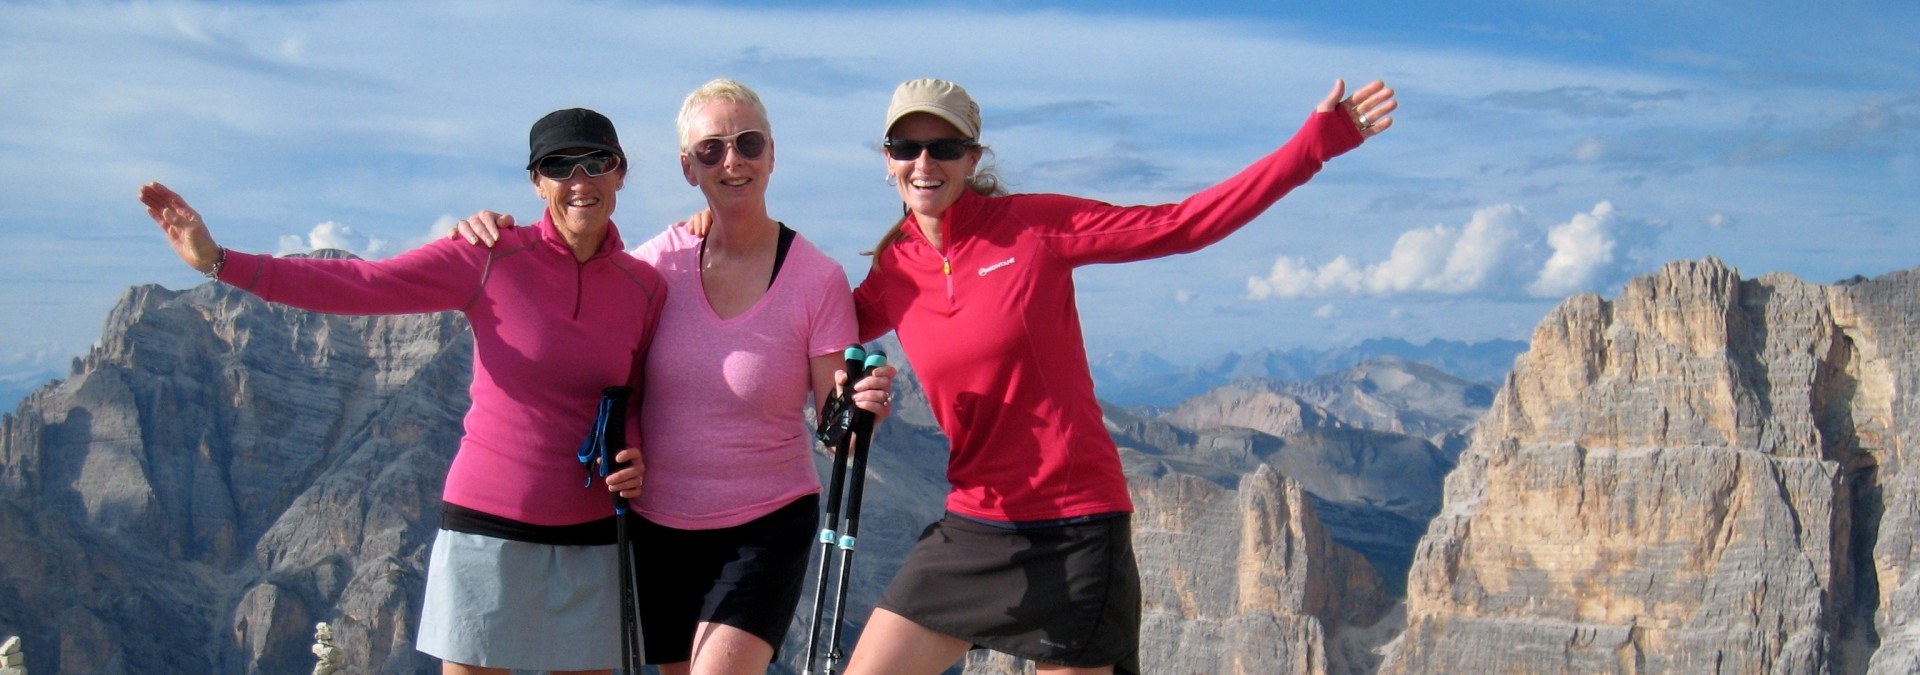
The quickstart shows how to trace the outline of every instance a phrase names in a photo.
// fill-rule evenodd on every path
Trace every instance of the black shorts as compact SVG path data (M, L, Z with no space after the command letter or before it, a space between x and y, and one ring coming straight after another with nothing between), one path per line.
M1041 663L1079 667L1114 666L1116 674L1138 673L1138 649L1141 618L1141 594L1128 514L1033 529L1009 529L951 514L927 527L878 605L929 629L987 648Z
M738 526L711 530L679 530L636 518L631 536L641 585L639 606L646 660L649 664L688 662L698 622L709 622L734 627L763 639L778 652L798 605L818 518L819 496L815 493L796 500L763 517Z

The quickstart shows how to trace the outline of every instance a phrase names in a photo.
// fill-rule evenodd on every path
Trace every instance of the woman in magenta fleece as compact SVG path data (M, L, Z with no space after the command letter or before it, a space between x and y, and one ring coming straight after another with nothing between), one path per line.
M895 330L950 445L947 517L929 526L877 606L854 651L847 674L940 673L976 645L1033 660L1041 672L1136 672L1141 592L1130 541L1130 498L1115 444L1105 430L1094 394L1074 299L1072 271L1082 265L1135 261L1197 250L1231 234L1317 172L1323 163L1390 127L1397 103L1383 83L1373 82L1345 100L1343 82L1337 84L1290 142L1228 180L1173 205L1123 207L1059 194L1004 195L991 175L981 171L980 110L964 89L950 82L922 78L898 86L887 115L884 145L889 182L896 185L906 213L877 245L871 269L854 294L862 341Z
M462 311L474 330L472 405L443 489L442 526L432 549L417 648L442 659L445 673L503 673L510 669L607 672L620 661L618 594L609 590L617 576L613 510L606 485L582 467L575 455L595 420L601 390L612 385L640 386L645 376L645 355L668 294L654 267L627 255L611 218L627 166L612 123L596 112L577 108L557 111L539 120L530 131L529 177L547 209L539 224L509 233L492 250L441 240L384 261L278 258L230 251L217 245L199 216L179 195L156 182L143 187L139 196L182 260L198 271L274 302L321 312L362 315ZM639 414L627 415L629 445L638 446Z

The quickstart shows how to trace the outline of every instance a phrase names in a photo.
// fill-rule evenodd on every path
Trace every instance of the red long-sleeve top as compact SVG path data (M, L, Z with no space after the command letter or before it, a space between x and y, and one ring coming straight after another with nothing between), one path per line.
M1325 162L1359 145L1363 139L1343 112L1314 113L1287 144L1230 178L1178 203L1153 206L1119 206L1064 195L1036 194L989 197L968 191L941 219L942 248L935 248L912 221L905 234L875 254L872 270L854 293L863 342L895 329L940 426L950 441L948 510L965 516L1011 522L1050 520L1133 510L1115 444L1105 429L1095 396L1074 295L1072 269L1087 264L1128 262L1194 251L1227 237L1316 173Z

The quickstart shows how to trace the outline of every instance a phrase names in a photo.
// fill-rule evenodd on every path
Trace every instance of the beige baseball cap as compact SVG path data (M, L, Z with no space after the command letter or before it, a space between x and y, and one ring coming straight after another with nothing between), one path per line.
M896 88L887 115L886 131L890 132L893 126L902 118L912 113L923 112L937 116L953 125L968 139L978 139L980 130L980 118L979 107L964 88L952 82L930 78L908 80Z

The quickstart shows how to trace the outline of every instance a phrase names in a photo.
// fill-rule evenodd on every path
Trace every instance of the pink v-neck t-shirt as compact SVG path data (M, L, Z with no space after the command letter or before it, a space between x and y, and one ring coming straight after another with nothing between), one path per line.
M750 308L736 316L721 318L707 302L700 269L700 240L677 224L641 246L633 255L655 267L667 281L668 293L657 334L647 356L642 421L645 437L646 487L635 503L636 511L656 523L680 529L715 529L743 524L821 488L811 455L813 440L804 412L812 390L810 358L840 353L855 340L856 327L849 283L842 266L798 235L767 292Z

